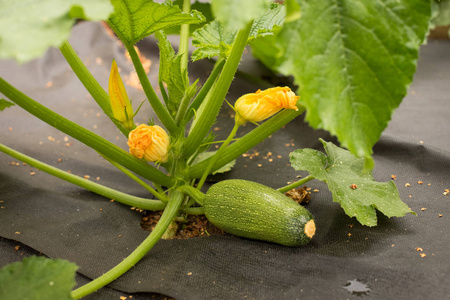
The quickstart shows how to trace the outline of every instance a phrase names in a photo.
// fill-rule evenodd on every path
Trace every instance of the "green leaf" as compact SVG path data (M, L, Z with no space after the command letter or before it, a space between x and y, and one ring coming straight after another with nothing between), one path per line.
M70 292L75 285L75 273L78 268L75 264L65 260L57 259L50 259L43 257L32 256L23 259L22 261L10 264L0 269L0 299L25 299L30 300L51 299L66 300L73 299Z
M236 162L236 160L233 160L231 161L220 168L211 173L213 175L220 173L224 173L230 171L234 166ZM194 160L194 164L196 164L209 158L213 156L217 151L207 151L199 154L196 160Z
M302 149L294 151L290 155L290 161L293 168L297 170L307 170L314 177L319 180L326 182L330 191L332 192L334 202L338 202L349 217L355 217L361 224L369 226L377 226L377 221L376 210L378 210L388 217L400 217L410 213L415 214L406 204L402 202L395 184L393 181L383 183L374 181L371 172L364 172L364 158L358 158L346 150L336 146L334 144L321 140L327 155L319 151L311 149Z
M155 34L155 35L159 42L158 44L160 51L160 53L159 82L166 82L169 98L166 104L173 117L175 115L178 109L180 102L189 86L189 78L186 70L182 70L181 63L181 55L177 55L172 47L165 34L161 30Z
M205 19L202 14L196 11L189 13L183 13L178 6L172 5L170 1L161 4L155 3L150 0L111 0L115 10L109 20L110 26L123 42L127 45L133 45L145 37L160 30L183 24L195 24L203 22Z
M109 0L75 0L71 1L61 0L43 0L39 1L31 0L12 1L6 0L0 0L0 59L11 58L15 59L19 62L23 63L43 55L48 48L53 46L58 48L70 35L71 29L75 22L75 18L80 18L92 20L106 20L112 12L112 7Z
M210 58L216 56L220 56L226 58L228 55L237 32L226 30L220 21L216 20L197 30L192 35L192 43L199 49L193 50L192 59L194 61L205 58ZM272 4L268 10L266 10L264 14L254 21L248 41L248 44L258 38L271 35L282 25L286 14L284 5Z
M258 56L265 57L264 62L271 63L270 67L286 75L293 75L296 83L300 86L301 103L307 108L306 119L312 127L324 129L337 136L342 146L347 148L356 155L371 160L372 148L389 122L392 114L404 97L415 72L419 48L427 32L430 15L430 0L397 1L385 0L373 1L351 0L337 0L311 1L297 0L301 6L302 17L297 21L285 24L284 28L272 42L276 44L270 50L265 49L266 53L259 51Z
M271 1L269 0L212 0L212 10L214 15L218 20L222 22L227 31L231 32L235 32L245 27L249 22L258 18L263 14L269 6Z
M7 108L15 105L15 104L4 99L0 99L0 111L2 111Z
M212 16L211 5L212 4L204 2L206 3L196 1L196 2L192 3L191 1L191 9L200 12L205 18L205 22L208 23L214 20L214 17ZM175 34L180 34L180 26L174 26L164 30L164 31L166 35ZM203 26L202 24L191 24L189 29L191 34L196 30ZM173 0L173 5L177 5L180 7L184 6L183 5L183 0L175 0L174 2Z

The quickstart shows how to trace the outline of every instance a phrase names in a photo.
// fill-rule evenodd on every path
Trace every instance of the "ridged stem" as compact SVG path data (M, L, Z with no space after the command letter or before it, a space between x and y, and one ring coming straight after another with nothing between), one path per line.
M132 196L85 179L61 170L19 152L4 145L0 144L0 151L28 164L29 165L56 177L64 180L100 195L124 204L127 205L137 207L141 209L156 211L164 209L165 205L164 203L158 200L153 200Z
M12 86L0 77L0 92L16 104L38 118L59 130L76 139L100 153L119 163L130 170L151 181L170 187L173 185L174 181L173 179L145 162L138 159L114 144L94 133L67 119L47 108L24 94Z
M160 239L179 211L181 205L184 198L184 195L180 192L175 191L172 196L164 211L155 227L148 237L126 258L112 269L108 271L101 276L95 279L89 283L71 292L71 296L75 299L78 299L96 291L113 281L125 273L143 258Z

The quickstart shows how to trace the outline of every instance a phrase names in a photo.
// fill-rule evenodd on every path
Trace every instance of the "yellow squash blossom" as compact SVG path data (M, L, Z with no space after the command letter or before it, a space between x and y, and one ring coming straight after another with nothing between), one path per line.
M148 161L156 162L161 163L167 162L168 158L168 152L170 141L169 137L163 128L157 125L151 126L141 124L129 133L128 142L129 149L131 154L139 158L143 158Z
M298 110L296 104L299 97L295 95L295 93L291 91L289 87L273 87L275 88L270 88L263 91L259 90L255 93L246 94L240 97L235 103L236 117L236 121L240 126L248 121L253 122L258 122L267 119L284 108Z
M129 99L122 80L120 76L116 62L113 59L109 80L109 85L108 87L112 110L114 118L120 122L126 129L131 130L135 127L133 119L133 109L131 103Z

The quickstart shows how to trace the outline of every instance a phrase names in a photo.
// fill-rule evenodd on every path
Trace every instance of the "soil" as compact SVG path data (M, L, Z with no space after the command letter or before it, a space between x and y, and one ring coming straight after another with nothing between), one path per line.
M187 215L185 220L179 223L179 229L174 239L184 239L214 235L226 235L228 234L216 227L210 222L207 219L204 215ZM286 195L301 205L306 205L310 200L310 194L311 196L310 188L304 186L299 188L288 191ZM154 211L146 211L141 222L141 227L145 230L151 232L158 222L163 211L152 212Z

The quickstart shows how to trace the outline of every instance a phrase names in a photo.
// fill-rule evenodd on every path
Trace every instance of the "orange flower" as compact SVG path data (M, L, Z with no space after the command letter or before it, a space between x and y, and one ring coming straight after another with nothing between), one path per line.
M236 122L239 124L243 124L248 121L253 122L258 122L267 119L284 108L287 109L293 109L298 110L296 104L299 97L295 95L295 93L291 91L289 87L277 87L273 88L270 88L263 91L259 90L255 93L246 94L240 97L235 103L236 115Z
M128 144L131 154L139 158L143 158L148 161L152 161L162 163L167 162L168 158L168 150L170 142L169 136L167 134L161 127L156 125L152 126L141 124L129 133Z
M135 127L133 119L133 109L131 103L129 99L122 80L119 73L118 67L114 59L113 61L110 74L109 83L108 87L112 110L114 118L122 124L126 128L129 130L133 129Z

